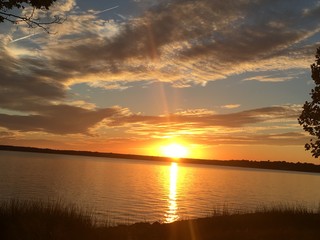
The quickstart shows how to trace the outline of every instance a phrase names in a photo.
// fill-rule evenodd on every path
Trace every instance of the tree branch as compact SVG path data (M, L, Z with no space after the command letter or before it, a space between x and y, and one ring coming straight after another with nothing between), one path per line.
M30 16L21 16L10 13L4 12L5 11L0 11L0 16L3 21L5 20L14 24L18 24L21 22L23 22L27 24L29 28L34 28L38 27L42 28L45 32L50 33L50 32L47 26L53 24L62 24L65 20L58 16L54 16L54 19L53 19L49 21L42 22L37 19L33 19L35 8L33 8L32 13L31 12Z

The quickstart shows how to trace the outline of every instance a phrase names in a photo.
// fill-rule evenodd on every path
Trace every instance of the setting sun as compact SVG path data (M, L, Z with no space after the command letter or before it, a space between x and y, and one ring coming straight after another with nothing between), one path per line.
M172 158L182 158L187 156L188 155L188 151L187 147L184 146L180 144L174 143L161 147L161 151L164 156Z

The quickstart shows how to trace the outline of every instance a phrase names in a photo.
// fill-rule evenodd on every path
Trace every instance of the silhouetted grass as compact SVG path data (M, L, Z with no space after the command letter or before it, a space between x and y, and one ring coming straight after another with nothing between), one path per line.
M94 218L87 212L82 211L74 205L66 205L60 200L52 202L36 201L25 201L12 200L0 203L0 239L89 239L95 226Z
M146 222L129 225L124 225L112 226L107 223L103 226L96 223L92 213L83 211L77 207L72 205L66 205L61 201L57 201L52 203L39 201L22 201L12 200L0 204L0 239L92 239L125 240L129 239L133 240L138 239L167 240L205 240L209 239L226 240L252 240L256 239L265 240L289 239L292 240L307 240L320 239L320 213L308 209L301 206L279 205L265 207L261 207L254 211L245 213L233 213L225 208L213 211L212 216L198 219L180 221L168 224L162 224L157 222L152 224Z

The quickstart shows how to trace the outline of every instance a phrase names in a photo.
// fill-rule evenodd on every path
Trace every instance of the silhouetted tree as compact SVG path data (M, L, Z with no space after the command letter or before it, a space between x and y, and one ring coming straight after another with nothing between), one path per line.
M313 136L310 140L310 142L305 144L305 149L311 151L312 155L317 159L320 155L320 46L317 50L315 57L316 57L315 63L311 64L312 79L314 80L315 86L312 90L310 94L312 99L310 102L306 101L303 107L303 111L298 119L300 125L302 125L304 130L308 132L312 136Z
M47 26L51 24L57 23L61 23L62 19L58 16L53 17L55 18L48 19L45 21L41 21L41 19L35 18L35 10L49 10L49 7L57 0L0 0L0 23L7 21L14 24L25 23L31 28L39 27L48 32ZM18 13L20 9L21 11L27 7L31 7L32 10L26 15L22 15Z

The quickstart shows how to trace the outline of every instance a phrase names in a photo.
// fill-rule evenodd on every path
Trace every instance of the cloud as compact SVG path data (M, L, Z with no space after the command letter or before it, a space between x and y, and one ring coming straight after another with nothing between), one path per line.
M292 120L296 121L300 111L297 106L294 105L290 106L278 106L262 108L226 114L215 114L211 111L201 109L189 110L175 114L171 114L162 116L147 116L132 114L115 118L109 122L110 126L120 126L128 124L138 124L136 123L146 124L153 126L157 125L174 127L174 125L180 125L190 127L191 124L194 127L216 127L237 128L259 123Z
M174 125L178 129L187 130L181 126L237 128L267 122L296 118L298 112L290 107L281 106L251 110L222 115L204 110L191 110L164 116L145 116L136 114L126 115L114 108L96 109L91 106L77 105L71 106L61 103L66 99L69 86L84 81L90 86L117 89L124 88L130 81L161 81L170 82L176 87L188 87L195 83L203 85L207 82L246 72L262 71L280 69L302 69L308 67L318 43L310 43L311 38L318 36L320 27L318 19L320 8L317 1L274 1L260 0L254 1L208 0L190 1L186 0L162 1L138 17L130 18L125 22L106 21L91 12L80 12L75 1L69 0L57 5L54 12L68 14L67 21L60 25L56 26L57 34L48 36L39 34L27 39L28 45L23 45L23 41L10 42L14 34L11 31L10 36L1 36L2 42L0 46L0 85L0 108L25 112L24 116L1 114L0 125L7 129L21 131L42 131L56 134L89 133L91 128L106 120L107 127L120 127L125 125L155 126L160 127ZM254 79L260 81L270 81L289 80L289 77L263 75ZM224 107L237 107L229 105Z
M120 115L110 118L94 131L100 132L103 127L108 127L114 129L122 129L121 136L138 138L161 139L176 137L180 137L186 141L199 143L205 145L232 144L288 145L303 145L309 138L301 131L297 130L298 125L297 120L301 106L295 105L286 105L255 109L227 114L218 114L206 109L198 109L182 111L174 114L159 116L151 116L137 115L129 112L125 115Z
M204 84L208 81L225 78L226 76L250 71L298 68L305 68L312 58L315 46L302 44L307 39L318 33L320 27L316 14L320 8L313 1L302 3L298 0L295 5L290 1L231 1L166 1L154 7L139 17L129 20L125 23L107 22L88 12L78 12L74 1L69 0L55 6L54 11L68 14L68 19L62 24L54 27L57 34L49 37L39 34L28 40L37 45L36 50L12 56L11 52L17 52L17 45L12 44L2 46L1 51L1 84L7 88L6 92L1 92L2 106L17 108L17 103L9 103L13 93L27 102L63 99L66 95L67 86L81 82L88 82L90 86L101 86L114 89L123 89L122 81L156 80L161 81L172 82L174 87L190 87L193 83ZM278 81L289 80L289 77L275 76L261 76L245 80L270 81Z
M214 111L206 109L187 109L189 110L180 111L176 113L175 114L175 115L182 116L201 116L199 117L204 116L213 115L214 113Z
M115 108L101 109L91 110L73 106L65 105L59 105L55 106L51 105L52 106L37 106L37 113L25 116L21 116L4 114L0 114L0 126L10 130L16 130L22 132L44 132L58 134L75 134L80 133L85 134L89 134L89 129L104 119L119 113L119 109Z
M297 118L301 106L295 105L278 106L255 109L226 114L218 114L206 109L190 109L172 114L157 116L148 116L132 113L129 109L118 107L104 109L82 108L81 103L72 103L80 106L63 105L38 107L38 112L25 116L0 114L0 125L2 134L1 141L5 143L9 142L13 144L28 142L33 144L45 143L42 138L49 142L53 141L58 147L58 142L63 142L63 137L68 134L69 143L64 145L72 150L75 146L83 144L90 139L90 144L97 143L101 147L103 143L114 144L122 141L128 144L136 144L146 139L150 142L162 139L181 137L186 142L194 142L204 146L223 145L227 144L236 145L254 144L259 145L302 145L310 138L301 131L297 131Z
M98 11L93 11L92 13L95 15L100 14L105 12L110 11L119 7L119 5L116 6L102 10Z
M257 77L253 77L244 79L244 81L252 81L269 82L280 82L287 81L293 79L293 77L277 77L261 76L255 76Z
M14 137L16 135L12 132L8 131L0 131L0 139L9 139Z
M76 1L74 0L62 0L55 2L51 8L50 9L50 13L52 16L57 15L63 13L67 13L71 11L75 8L76 4Z
M285 132L287 133L275 134L248 134L244 133L241 135L231 134L227 134L213 135L208 138L203 139L202 144L209 145L267 145L272 145L283 146L298 145L302 146L308 141L308 137L303 134L299 132Z
M111 90L111 89L124 90L129 88L131 87L127 85L125 81L115 81L111 82L101 81L98 80L93 82L88 83L89 86L95 88L101 88Z
M148 116L132 113L129 109L118 107L100 109L92 108L92 106L84 105L80 102L76 102L71 105L36 105L33 110L29 115L18 115L0 114L0 126L10 130L15 130L23 132L44 132L56 134L88 134L92 133L91 129L99 136L99 128L122 128L129 129L128 132L134 132L138 134L152 134L157 130L162 129L163 133L174 132L178 134L185 133L195 134L198 128L202 133L205 128L233 129L232 131L238 131L237 129L245 127L252 127L256 124L260 124L264 123L271 124L281 125L285 122L286 125L297 121L296 119L299 114L299 108L296 106L279 106L256 109L226 114L216 114L210 110L200 109L181 111L177 113L159 116Z
M171 82L178 87L187 87L194 83L204 84L208 81L224 78L229 75L237 74L248 71L299 68L305 68L312 58L315 45L305 45L305 41L319 32L320 27L316 13L319 7L315 5L316 1L301 2L281 1L213 1L202 0L198 1L167 1L152 8L139 17L134 18L124 23L106 22L89 13L71 12L64 24L57 26L58 36L52 36L52 42L45 44L40 35L31 41L44 44L39 51L39 62L44 60L48 63L42 68L44 72L48 72L48 77L65 84L73 84L77 82L89 82L98 79L105 81L127 81L148 80L152 79ZM267 78L256 79L262 81L278 81L287 79L279 77ZM20 65L29 60L27 56L25 60L16 63ZM301 9L308 9L307 13ZM58 37L59 42L53 40ZM73 6L71 1L68 6Z
M34 33L18 38L14 39L10 42L12 43L16 42L30 38L39 34L42 34L44 32L36 32L38 33Z
M34 110L35 106L42 103L47 103L53 100L63 99L66 95L65 88L63 84L56 80L63 73L59 73L53 70L49 70L45 61L35 58L19 57L12 55L4 48L0 48L0 62L1 60L0 70L2 74L0 80L1 87L0 90L0 108L15 110L23 110L30 111Z
M228 104L220 107L223 107L221 108L232 109L238 108L242 105L238 104Z

